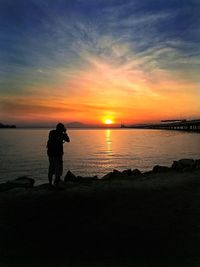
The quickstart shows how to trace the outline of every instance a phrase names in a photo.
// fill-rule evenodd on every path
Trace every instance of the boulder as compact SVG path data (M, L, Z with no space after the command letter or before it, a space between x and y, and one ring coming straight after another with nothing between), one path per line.
M101 178L102 179L104 180L108 180L112 178L113 174L114 173L110 172L108 173Z
M170 168L166 166L154 165L156 166L154 166L152 171L155 173L159 173L168 172L170 171Z
M183 168L182 164L177 161L173 161L173 163L171 167L173 170L182 171L183 169Z
M101 179L106 179L104 180L113 179L126 179L127 177L136 176L141 174L141 171L137 169L132 170L130 169L125 170L121 172L115 169L114 168L113 172L110 172L103 176Z
M98 180L98 176L96 175L94 176L85 176L87 177L83 176L85 177L79 176L76 178L80 178L80 182L84 184L85 183L90 183L94 181Z
M174 169L180 171L188 171L194 169L195 169L195 161L192 159L180 159L182 160L174 161L172 165L172 169Z
M134 176L142 174L140 173L142 172L138 169L136 169L130 170L132 169L128 169L123 171L122 170L122 174L123 174L127 176L133 176L134 174Z
M140 174L142 174L140 170L139 169L136 169L132 170L132 176L142 175Z
M122 174L126 176L131 176L132 174L132 170L131 169L127 169L127 170L122 171Z
M196 160L195 161L195 167L196 169L200 169L200 159Z
M0 184L0 192L7 191L14 188L20 188L18 187L25 188L32 188L34 186L35 180L31 178L24 176L22 177L20 177L8 182Z
M16 179L12 181L10 181L7 183L14 186L12 187L17 187L32 188L34 186L35 180L32 178L28 178L30 177L22 176L24 177L19 177Z
M123 175L122 174L121 172L115 169L113 171L113 175L114 177L119 176Z
M191 168L195 166L195 160L193 159L182 159L178 161L179 163L185 167L191 167Z
M94 176L82 176L84 177L78 176L78 177L82 178L84 180L97 180L98 178L98 176L96 175Z
M80 180L80 177L77 177L69 170L65 176L64 181L65 182L70 182L68 181L72 182L76 182Z
M110 179L123 178L124 176L121 172L115 169L114 168L113 172L110 172L103 176L101 179L107 180Z
M6 183L4 183L0 184L0 192L8 191L9 190L14 188L14 186L13 185L8 183L7 181Z

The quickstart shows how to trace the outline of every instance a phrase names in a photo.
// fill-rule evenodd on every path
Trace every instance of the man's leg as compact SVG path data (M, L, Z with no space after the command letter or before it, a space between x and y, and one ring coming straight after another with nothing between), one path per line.
M60 181L60 177L62 176L63 170L63 161L62 156L60 156L56 158L55 163L55 179L54 184L57 185L58 185Z
M49 184L52 185L53 175L49 174L48 175Z
M53 157L49 157L49 163L48 176L49 184L52 185L53 177L54 172L55 174L55 159Z
M54 185L58 185L60 181L60 176L56 176L55 178Z

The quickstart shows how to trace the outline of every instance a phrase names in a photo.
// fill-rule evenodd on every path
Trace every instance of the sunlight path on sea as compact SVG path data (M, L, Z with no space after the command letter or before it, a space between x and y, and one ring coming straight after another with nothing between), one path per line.
M175 131L149 130L135 129L67 129L72 142L64 144L64 171L63 176L70 169L75 175L86 176L92 176L97 175L101 177L114 169L122 170L130 168L132 169L137 168L143 171L151 170L155 164L170 166L174 160L178 160L182 158L192 158L196 159L200 158L200 134L179 132ZM43 183L47 181L48 158L46 152L46 146L48 135L50 129L4 129L0 131L0 161L1 165L0 172L0 181L8 181L24 175L34 178L39 183Z

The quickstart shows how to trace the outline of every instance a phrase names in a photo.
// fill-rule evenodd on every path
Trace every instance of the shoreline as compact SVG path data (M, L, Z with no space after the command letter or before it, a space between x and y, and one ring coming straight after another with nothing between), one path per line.
M70 181L63 182L57 187L53 188L46 184L36 186L16 187L9 190L0 192L0 206L1 210L0 231L1 238L0 245L0 260L1 266L45 266L51 267L64 266L76 267L81 266L109 266L113 267L152 266L179 266L183 267L194 266L194 260L200 264L200 234L199 230L200 220L199 202L200 198L200 175L199 160L184 159L173 163L171 168L156 165L150 172L143 173L127 170L123 175L117 171L108 174L101 180L94 177L82 178L75 178Z
M149 176L157 174L168 173L169 176L184 173L188 175L191 172L200 170L200 159L181 159L177 161L173 161L172 166L155 165L151 170L142 172L138 169L126 169L122 171L115 169L99 178L97 175L93 176L77 176L69 170L63 178L62 176L61 182L59 187L64 188L70 182L78 185L83 183L99 181L110 180L110 181L117 180L125 181L126 180L143 180L147 176ZM1 183L0 184L0 193L2 192L11 190L15 188L34 188L49 184L47 183L42 183L35 185L35 179L31 178L27 176L20 176L18 178Z

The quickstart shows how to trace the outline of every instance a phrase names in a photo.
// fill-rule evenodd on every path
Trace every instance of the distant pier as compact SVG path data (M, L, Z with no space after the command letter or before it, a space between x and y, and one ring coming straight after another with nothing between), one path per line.
M170 130L186 131L191 132L200 132L200 119L196 120L165 120L161 121L161 123L154 124L136 125L128 126L122 125L121 128L132 128L147 129L151 129Z

